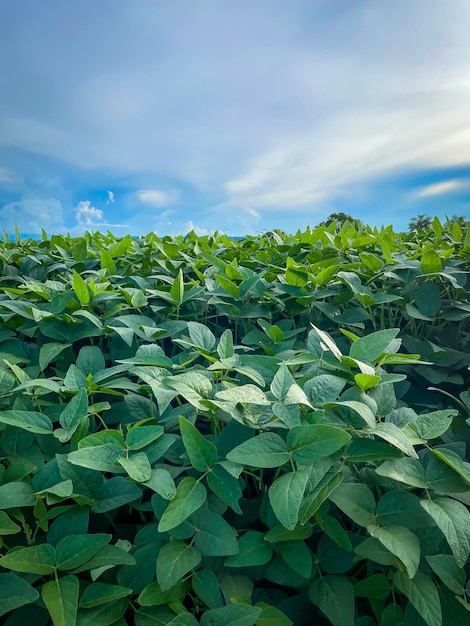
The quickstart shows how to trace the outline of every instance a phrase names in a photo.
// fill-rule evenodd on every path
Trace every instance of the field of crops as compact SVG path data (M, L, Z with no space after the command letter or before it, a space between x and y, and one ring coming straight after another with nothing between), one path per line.
M235 241L223 235L125 238L96 233L77 238L57 236L0 241L0 614L7 626L137 625L208 626L369 626L470 625L470 587L467 583L470 546L470 472L469 317L470 228L435 221L430 229L405 235L349 223L307 229L292 236L276 231Z

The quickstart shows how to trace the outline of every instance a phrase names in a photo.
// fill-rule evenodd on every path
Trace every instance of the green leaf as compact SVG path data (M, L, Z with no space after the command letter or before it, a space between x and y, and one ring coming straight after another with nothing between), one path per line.
M160 437L161 437L164 431L163 427L159 425L141 425L133 428L129 431L126 437L126 445L128 449L134 451L139 450L152 443Z
M364 426L367 426L373 430L376 426L376 420L374 414L368 405L363 402L361 402L354 400L346 400L342 401L339 401L326 404L324 408L332 408L339 409L340 414L343 407L347 410L352 411L355 415L359 416Z
M377 504L377 508L376 512L378 525L386 527L395 526L402 526L412 530L422 528L428 528L433 525L432 520L423 510L421 506L419 497L408 491L400 489L388 491L382 495Z
M227 472L224 468L219 465L215 465L208 474L207 478L208 486L221 500L227 504L238 514L243 514L238 502L242 495L242 490L239 481L233 476Z
M4 556L0 558L0 566L9 569L20 572L36 574L50 574L54 572L55 566L55 560L56 552L53 546L46 544L39 545L11 550Z
M451 450L444 448L432 448L431 451L434 454L442 461L458 474L462 478L470 485L470 464L462 460L460 456Z
M428 626L442 626L442 619L441 606L438 592L435 585L429 577L420 572L411 580L404 571L396 571L393 577L393 583L398 590L405 595L423 619Z
M301 469L294 472L290 472L276 479L270 487L268 492L270 503L277 518L288 530L292 530L296 527L298 520L300 508L310 473L308 469Z
M316 580L311 585L308 592L311 602L320 608L330 621L333 626L353 626L354 618L354 589L352 585L346 578L332 575L328 575Z
M282 612L277 608L263 602L259 602L254 606L262 608L262 612L260 616L256 619L256 626L292 626L293 624L292 620L290 619Z
M107 534L81 534L79 535L70 535L60 540L56 547L56 556L57 566L59 570L71 570L79 567L96 555L102 548L108 544L111 539L111 535Z
M415 575L419 566L420 558L420 545L419 540L416 535L406 528L400 526L383 528L375 525L369 525L367 529L371 536L379 540L386 549L399 558L405 567L409 578L413 578Z
M116 626L123 626L122 621L120 624L118 621L125 613L128 607L128 603L127 599L123 598L114 602L101 605L88 609L79 609L77 616L77 626L109 626L112 624Z
M402 458L402 452L387 443L374 439L362 437L354 437L348 447L346 456L347 460L355 463L379 460Z
M150 479L143 484L149 487L164 498L171 501L174 497L176 492L176 487L173 479L167 470L160 468L152 470L152 474Z
M265 405L269 405L270 403L265 394L260 388L252 384L246 384L232 387L218 392L215 395L216 398L224 401L231 402L253 404L262 406Z
M90 374L94 375L105 368L105 361L101 350L96 346L85 346L81 348L76 361L76 365L81 372L86 376Z
M373 375L365 373L355 374L354 379L359 388L363 391L376 387L381 381L381 377L377 375Z
M243 534L239 540L239 553L235 555L225 558L225 567L244 567L256 565L261 565L267 563L272 557L272 546L264 540L264 533L256 531L248 531Z
M145 587L139 596L138 601L142 606L162 605L174 603L182 601L187 591L187 582L183 580L180 581L168 590L163 591L158 581L155 580Z
M66 406L59 418L59 422L65 431L64 434L58 437L61 442L68 441L72 436L78 427L82 419L88 416L88 397L85 389L81 389Z
M394 329L380 330L355 340L351 346L349 356L360 361L368 363L374 363L382 353L386 352L389 345L401 330L396 328Z
M244 442L232 449L227 455L227 459L241 464L264 468L272 468L281 466L289 460L290 456L286 443L280 436L275 433L268 432L262 433Z
M238 543L233 529L221 515L210 511L202 514L199 522L198 529L196 533L194 545L204 556L226 556L238 554L239 550Z
M179 425L184 445L190 461L193 467L200 472L205 472L217 462L218 455L216 446L199 433L195 426L183 417L179 416Z
M205 569L194 573L192 577L191 582L194 591L201 600L206 604L209 609L218 608L223 607L223 601L221 592L218 584L218 580L215 574L211 570Z
M280 552L284 560L291 568L291 569L305 578L309 579L311 575L313 564L313 553L304 541L287 541L280 544Z
M189 321L187 326L190 338L194 345L208 352L212 351L216 343L216 339L212 332L205 325L198 322Z
M34 506L36 503L36 499L33 495L33 489L27 482L10 482L0 486L0 510L28 506Z
M94 493L95 499L92 505L92 512L97 513L104 513L134 501L140 498L142 494L141 489L131 481L121 476L117 476L105 481Z
M39 353L39 363L40 371L43 371L51 362L55 360L58 355L64 350L72 345L71 343L58 343L50 342L41 346Z
M152 470L148 456L143 452L138 452L128 457L118 457L117 459L118 463L122 466L130 477L135 481L141 483L148 481L151 478Z
M419 460L406 457L386 461L375 470L378 475L387 477L414 487L421 488L427 488L424 469Z
M427 317L433 317L438 313L441 307L441 297L439 289L435 282L428 280L420 284L415 294L415 303L420 312Z
M32 433L39 434L52 434L52 424L50 419L45 414L33 411L19 410L6 410L0 412L0 423L9 425L20 428Z
M426 560L433 570L447 587L456 594L463 596L465 592L464 588L466 578L464 569L457 564L456 560L453 556L446 554L438 554L440 555L426 556Z
M262 613L262 608L240 603L228 604L226 606L205 611L201 618L200 622L201 626L254 626L258 619Z
M173 282L170 289L170 295L174 303L179 306L183 303L184 299L184 285L182 269L180 268L177 276Z
M84 591L80 599L79 607L84 608L92 608L127 596L132 593L132 589L118 585L99 582L93 582Z
M346 380L342 378L328 374L321 374L306 381L303 387L303 389L312 405L320 408L324 406L325 404L333 402L336 400L346 384Z
M73 277L72 281L73 285L73 290L79 301L82 306L88 304L90 300L90 294L89 289L87 285L81 276L73 269Z
M165 532L174 528L180 524L201 507L206 500L207 494L205 487L193 477L185 477L178 485L175 495L164 512L160 520L158 528L158 532Z
M158 555L156 569L158 581L162 590L165 591L172 587L187 573L199 565L201 558L201 553L195 548L179 541L174 541L162 547Z
M113 443L104 443L106 444L89 447L81 448L68 454L67 458L70 463L94 470L104 472L123 473L123 468L117 460L124 455L123 449Z
M446 409L418 415L415 425L420 437L427 440L434 439L445 433L451 424L454 417L458 415L458 411L453 409Z
M222 334L219 340L217 348L217 352L221 360L222 359L228 359L234 356L233 339L232 331L230 329L226 329Z
M338 451L351 439L350 435L342 429L333 426L319 425L316 424L312 425L303 425L292 428L288 433L287 440L287 444L292 453L294 460L299 463L313 463Z
M417 454L409 440L399 427L390 422L382 422L377 424L373 430L373 434L387 441L408 456L414 458L418 458Z
M366 597L371 599L382 600L387 599L391 592L391 586L389 581L384 574L377 573L359 581L354 586L354 592L356 597Z
M15 534L21 530L19 526L10 519L10 518L4 511L0 510L0 535L6 535Z
M54 626L75 626L77 613L79 589L79 580L74 576L65 576L65 577L47 582L42 586L42 598L51 616L52 620Z
M328 498L342 511L357 524L365 527L375 524L375 517L376 503L372 492L364 483L342 483Z
M464 567L470 553L470 514L466 506L459 502L448 498L439 498L434 500L422 500L420 503L426 512L433 518L445 537L459 566Z
M27 604L35 602L39 598L39 593L28 582L12 573L0 573L0 617L6 613Z
M421 267L422 274L428 274L441 272L442 268L442 262L440 257L438 253L434 250L428 248L422 255L420 263Z

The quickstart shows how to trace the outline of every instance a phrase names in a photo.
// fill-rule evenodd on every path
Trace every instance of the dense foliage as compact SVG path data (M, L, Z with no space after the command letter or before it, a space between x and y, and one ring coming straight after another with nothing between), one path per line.
M466 459L469 436L469 286L470 230L434 220L432 229L399 236L391 228L371 229L356 222L323 226L290 236L276 231L235 241L223 235L125 238L96 233L79 238L56 236L1 242L0 329L0 613L8 626L77 625L270 626L325 624L341 626L470 624L467 578L470 547L470 465Z

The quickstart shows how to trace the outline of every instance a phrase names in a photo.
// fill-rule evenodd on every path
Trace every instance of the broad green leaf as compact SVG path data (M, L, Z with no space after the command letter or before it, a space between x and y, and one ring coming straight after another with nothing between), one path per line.
M43 371L51 362L55 360L58 355L64 350L73 344L67 343L58 343L50 342L41 346L39 353L39 363L40 371Z
M420 284L415 294L415 303L420 312L427 317L433 317L439 312L442 303L439 289L435 282L428 280Z
M329 496L341 483L343 481L344 475L342 471L335 468L330 468L306 495L302 504L299 516L299 522L303 525L309 522L311 518L317 511L321 505ZM323 474L323 470L319 473ZM314 470L311 467L311 472Z
M238 502L242 495L242 490L239 481L222 467L219 465L215 465L208 474L207 478L208 486L221 500L227 504L238 514L243 514Z
M52 434L52 424L50 419L45 414L33 411L21 410L5 410L0 412L0 423L6 424L20 428L32 433L39 434Z
M328 498L343 512L358 525L366 527L375 524L375 517L376 503L372 492L364 483L342 483Z
M183 417L179 416L179 425L184 445L190 461L193 467L200 472L205 472L217 462L218 455L216 446L205 438L196 428L195 426Z
M470 484L470 463L463 461L460 456L451 450L444 448L432 448L431 451L434 454L442 461L452 469L462 478L468 483Z
M101 350L96 346L85 346L81 348L76 361L76 365L81 372L86 376L90 374L94 375L105 368L105 361Z
M382 353L387 351L387 348L400 331L400 329L396 328L394 329L380 330L360 338L353 342L350 349L350 357L366 363L374 363Z
M217 346L217 352L221 360L222 359L227 359L232 358L234 354L233 341L233 337L232 333L230 329L226 329L220 337L219 342Z
M38 599L39 595L38 591L31 586L28 582L12 573L0 573L0 617L6 613L27 604L33 603Z
M289 460L290 456L285 442L280 436L275 433L268 432L262 433L248 440L237 446L227 454L227 459L241 464L264 468L271 468L281 466Z
M420 545L419 540L416 535L406 528L397 526L396 528L392 526L384 528L375 525L371 525L366 528L371 536L379 540L386 549L399 558L405 567L409 578L413 578L415 575L419 566L420 558Z
M134 451L139 450L152 443L162 435L164 431L163 427L159 425L140 425L131 429L126 436L126 445L128 449Z
M333 408L337 409L341 412L342 407L353 412L357 416L359 417L363 425L373 429L376 425L376 420L374 414L369 406L363 402L355 400L344 400L342 401L338 401L325 404L325 408Z
M270 385L270 389L277 400L282 400L286 397L288 393L290 388L295 385L295 381L293 377L285 363L281 363L281 365L275 375Z
M236 386L218 392L214 395L217 399L229 402L243 403L259 405L261 406L270 404L270 403L265 394L260 388L252 384L248 384L244 385Z
M391 586L387 577L383 574L377 573L367 577L357 582L354 586L354 592L356 597L366 597L371 599L382 600L387 599L391 592Z
M458 415L458 411L453 409L434 411L430 413L422 414L418 415L415 425L420 437L427 440L434 439L441 436L448 429L452 422L454 417Z
M40 545L11 550L4 556L0 558L0 566L9 569L20 572L44 575L53 573L55 568L56 558L55 560L56 552L54 547L48 544L38 544Z
M338 451L351 439L350 435L342 429L333 426L319 425L315 424L313 425L303 425L292 428L288 433L287 440L287 444L295 461L299 463L313 463Z
M304 541L287 541L280 544L280 552L284 560L291 568L291 569L305 578L310 579L313 563L313 553Z
M118 457L117 461L125 470L130 477L135 481L141 483L151 480L152 470L148 456L143 452L138 452L128 457Z
M441 259L439 255L434 249L429 249L424 251L422 255L420 263L421 265L421 270L423 274L429 274L441 272L442 268L443 268Z
M94 493L95 499L92 505L92 511L95 513L104 513L134 501L140 498L142 494L141 489L131 481L121 476L117 476L105 481Z
M256 626L293 626L293 622L282 612L279 609L264 602L257 602L255 606L262 609L262 613L256 620Z
M111 539L111 535L107 534L83 534L81 535L70 535L60 540L56 547L56 556L57 566L59 570L71 570L79 567L96 555L102 548L108 544Z
M267 532L265 536L265 541L269 541L270 543L274 543L284 541L295 541L309 538L312 534L313 525L307 525L299 526L295 529L291 531L287 530L283 525L279 524Z
M67 456L68 461L72 464L98 471L104 472L121 473L125 473L122 467L117 460L124 455L122 448L113 443L104 443L106 444L83 448L70 452Z
M264 533L250 530L243 534L239 540L239 553L235 555L225 558L225 567L244 567L265 564L272 558L272 546L264 540Z
M396 571L393 577L393 583L398 590L405 595L423 619L428 626L442 626L442 619L441 606L437 588L429 577L419 571L412 580L404 571Z
M401 489L399 490L390 490L382 495L377 504L376 514L377 518L377 524L384 527L397 526L402 526L411 530L423 528L428 528L434 525L432 520L420 505L420 500L418 496L406 490Z
M377 424L373 430L373 434L388 442L400 450L409 457L418 458L417 454L409 440L399 427L390 422L382 422Z
M321 348L325 351L331 351L337 359L341 359L342 354L338 347L329 334L322 330L311 324L312 327L321 340Z
M79 606L82 608L90 608L125 597L132 593L132 589L113 584L98 582L94 582L85 589L81 596Z
M115 626L124 626L120 620L125 613L128 607L128 602L126 598L122 598L114 602L101 605L88 609L78 609L76 626L109 626L112 624Z
M174 603L182 601L187 591L187 581L181 580L169 589L165 591L162 590L160 585L156 579L144 588L138 598L139 604L143 606L161 605Z
M208 569L204 569L197 572L192 576L191 583L194 591L201 600L206 604L209 609L218 608L223 607L223 601L217 578L214 572Z
M466 578L464 569L457 564L456 560L452 555L444 554L438 554L440 555L426 556L426 560L433 570L439 577L444 584L454 593L458 595L464 595L464 589Z
M206 500L207 494L205 487L193 477L186 477L178 484L175 496L171 501L161 517L158 528L158 532L165 532L174 528L183 522L193 513L199 509Z
M149 487L164 498L171 501L174 497L176 492L176 487L174 481L169 472L166 469L159 468L152 470L151 478L143 484Z
M200 622L201 626L254 626L262 613L262 608L241 603L229 604L223 607L216 608L205 611L201 618Z
M276 479L270 487L268 492L270 503L277 518L288 530L292 530L296 527L298 520L300 508L309 476L309 469L301 469L296 471L285 474Z
M194 345L207 351L212 351L216 343L216 339L212 332L205 325L198 322L190 321L187 326L190 338Z
M201 515L196 534L194 545L204 556L226 556L238 554L239 549L234 530L222 516L216 513L210 511Z
M346 578L332 575L327 575L314 581L309 588L308 592L311 602L320 608L330 621L333 626L353 626L354 618L354 589L352 585Z
M64 379L64 386L68 389L75 391L79 391L83 388L87 388L87 381L86 377L83 373L75 364L71 364L67 371L66 375Z
M32 487L27 482L10 482L0 486L0 510L28 506L35 506L36 500L34 496Z
M170 289L170 295L174 303L179 306L183 303L184 299L184 283L183 278L182 269L180 269L177 276L174 281Z
M90 294L89 289L86 283L80 275L73 269L73 277L72 281L73 287L74 292L82 306L88 304L90 300Z
M11 520L11 518L4 511L0 510L0 536L5 535L16 534L21 530L19 526Z
M42 598L51 616L52 620L54 626L75 626L77 613L79 590L79 580L74 576L66 576L59 579L52 580L43 585L42 590Z
M70 401L62 412L59 418L59 422L64 430L64 434L58 437L61 442L68 441L72 436L78 427L81 420L87 416L88 412L88 397L85 389L81 389Z
M201 553L195 548L179 541L174 541L162 547L158 555L156 567L157 579L163 592L169 589L174 585L186 574L198 566L201 560Z
M417 488L426 488L427 486L424 468L418 459L414 459L407 457L403 457L403 458L386 461L375 470L380 476L384 476Z
M403 458L403 454L401 451L382 441L364 437L354 437L347 449L346 459L355 463L372 461L376 460L379 461L387 459Z
M377 375L373 375L364 373L354 375L354 379L359 388L363 391L376 387L381 381L381 377Z
M434 500L422 500L421 505L428 514L433 518L445 537L459 566L464 567L470 553L470 514L467 507L458 501L448 498L439 498Z
M329 374L323 374L311 378L305 382L303 389L312 405L315 407L322 407L326 404L336 401L339 395L343 389L346 383L346 380L338 376L334 376Z

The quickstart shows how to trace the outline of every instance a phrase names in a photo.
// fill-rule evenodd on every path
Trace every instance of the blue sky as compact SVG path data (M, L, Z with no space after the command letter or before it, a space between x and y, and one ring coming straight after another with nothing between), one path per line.
M315 225L332 212L344 211L373 225L390 224L404 230L412 215L470 215L470 2L466 0L271 0L49 0L0 3L0 216L0 227L12 233L15 220L23 233L82 233L86 230L110 230L117 235L142 234L155 230L159 235L184 233L192 229L201 234L218 230L236 236L278 227L288 232Z

